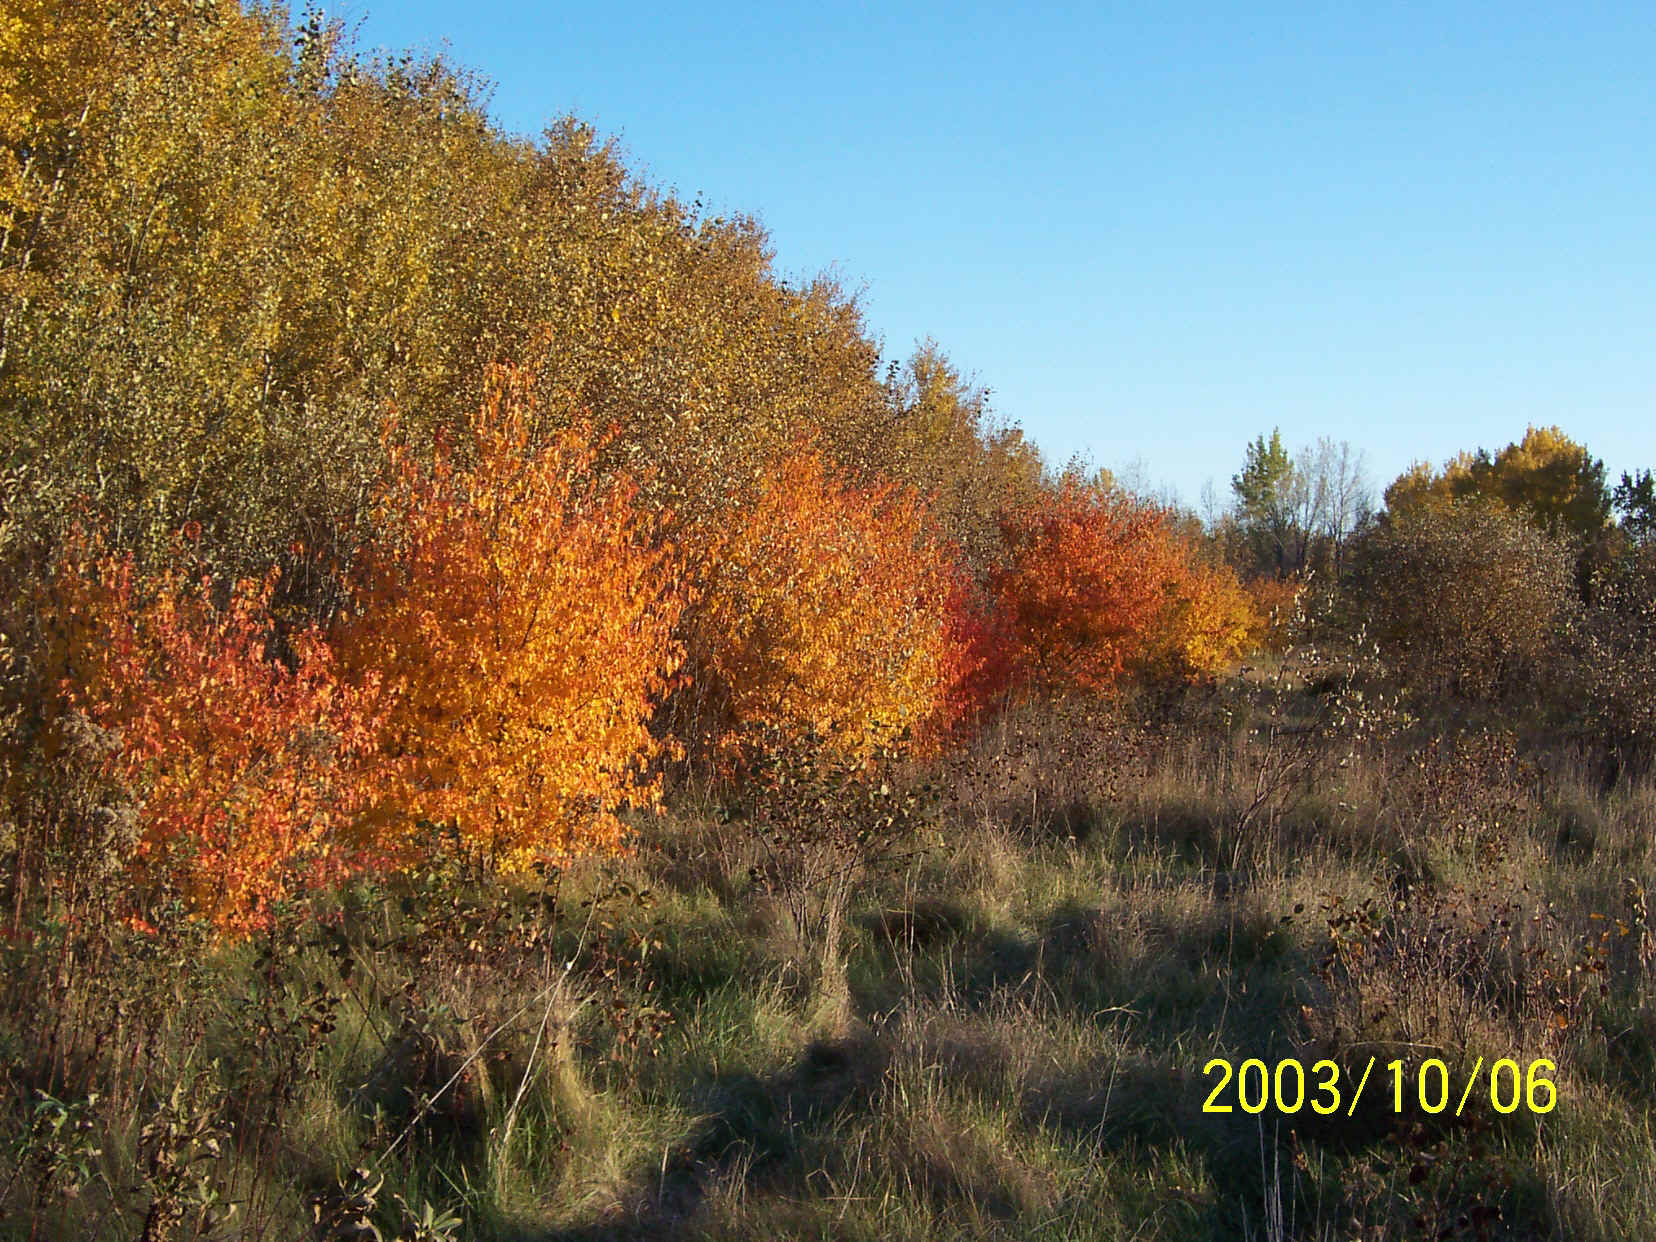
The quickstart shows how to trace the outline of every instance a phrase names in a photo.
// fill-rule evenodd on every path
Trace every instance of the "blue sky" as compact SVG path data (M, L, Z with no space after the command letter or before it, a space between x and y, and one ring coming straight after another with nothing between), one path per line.
M828 269L862 293L868 324L895 357L929 334L1057 461L1075 453L1173 489L1194 506L1207 479L1223 494L1249 439L1278 425L1291 446L1327 435L1362 447L1381 486L1417 456L1438 461L1463 448L1504 446L1530 423L1557 423L1619 471L1656 464L1656 5L1394 4L1296 5L1149 4L702 8L332 0L327 11L357 23L363 47L441 49L494 81L493 114L508 129L535 134L548 118L570 111L620 139L636 171L722 212L751 212L769 228L782 274L797 278Z

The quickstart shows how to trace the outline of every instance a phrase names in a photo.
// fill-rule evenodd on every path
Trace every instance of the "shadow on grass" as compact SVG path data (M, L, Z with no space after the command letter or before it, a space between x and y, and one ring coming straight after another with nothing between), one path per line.
M707 1236L703 1208L714 1186L739 1182L746 1192L798 1193L810 1187L813 1172L806 1154L819 1145L835 1122L873 1108L885 1076L890 1053L879 1041L865 1036L842 1040L813 1042L792 1066L769 1078L745 1072L707 1077L698 1090L704 1121L654 1169L640 1171L620 1210L597 1222L530 1236L541 1242L594 1242L611 1239L684 1239Z
M1238 900L1215 898L1184 922L1172 917L1117 942L1106 912L1061 902L1028 930L985 927L962 908L934 899L861 919L860 966L853 973L853 1000L866 1016L900 992L894 978L915 981L908 1003L937 1003L991 1022L1023 1003L1051 1024L1111 1032L1109 1053L1025 1076L1003 1106L1025 1130L1059 1135L1103 1164L1128 1169L1179 1151L1200 1162L1211 1188L1201 1237L1252 1238L1275 1209L1320 1222L1327 1204L1340 1202L1353 1161L1420 1170L1422 1200L1456 1211L1485 1193L1513 1203L1517 1184L1487 1181L1492 1165L1457 1154L1477 1149L1477 1123L1394 1113L1382 1061L1354 1116L1344 1108L1367 1057L1339 1052L1341 1105L1324 1117L1309 1107L1318 1085L1311 1065L1324 1054L1303 1042L1301 1008L1319 996L1315 963L1276 918ZM526 1236L549 1242L711 1237L728 1228L727 1205L738 1201L746 1230L775 1212L796 1221L816 1203L831 1216L834 1187L844 1184L844 1138L892 1108L893 1035L864 1033L848 1040L812 1043L789 1067L771 1076L703 1070L688 1102L703 1120L653 1168L637 1169L618 1209L574 1228ZM994 1171L944 1144L945 1155L930 1163L924 1149L907 1169L907 1193L947 1215L967 1205L1014 1228L1026 1219L1023 1199L1000 1186ZM1283 1110L1271 1090L1258 1114L1243 1108L1235 1074L1215 1098L1221 1075L1204 1071L1213 1057L1259 1060L1268 1072L1287 1059L1306 1066L1306 1102ZM1315 1174L1302 1161L1307 1149L1329 1157ZM1230 1106L1228 1114L1206 1111L1208 1101ZM1061 1211L1049 1194L1042 1216Z

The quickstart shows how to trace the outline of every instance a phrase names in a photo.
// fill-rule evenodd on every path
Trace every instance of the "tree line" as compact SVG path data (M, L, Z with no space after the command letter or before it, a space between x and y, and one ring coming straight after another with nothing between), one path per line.
M440 59L363 58L321 16L202 0L151 0L138 6L22 0L0 25L0 744L10 899L88 900L113 885L135 919L164 905L245 932L280 902L349 876L458 855L506 873L624 844L628 808L651 807L687 773L734 783L781 750L807 751L839 765L942 755L1018 701L1111 695L1130 685L1202 686L1291 635L1287 619L1311 612L1338 642L1379 644L1385 669L1425 706L1472 702L1544 716L1623 768L1651 758L1653 487L1648 470L1608 486L1603 464L1555 427L1404 473L1377 501L1360 452L1326 439L1291 453L1277 431L1246 444L1229 506L1200 521L1080 469L1052 470L932 341L884 369L856 301L831 281L784 282L755 220L716 217L642 181L592 128L568 117L527 141L489 123L478 81Z
M826 278L790 285L754 219L714 217L633 175L616 147L571 117L524 141L489 123L477 80L439 59L363 58L320 15L197 0L122 5L24 0L0 20L0 529L9 895L75 903L118 888L132 919L165 907L246 932L281 902L351 875L459 856L507 873L621 845L627 809L657 804L665 781L693 771L732 781L777 748L804 749L842 764L941 753L1019 697L1104 691L1135 678L1187 682L1216 676L1251 643L1259 617L1235 576L1167 509L1052 470L932 342L884 370L855 300Z

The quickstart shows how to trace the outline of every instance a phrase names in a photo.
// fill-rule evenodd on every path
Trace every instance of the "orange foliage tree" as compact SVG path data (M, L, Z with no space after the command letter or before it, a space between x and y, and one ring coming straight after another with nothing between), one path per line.
M688 629L690 650L703 695L713 707L702 725L727 749L756 730L798 739L812 734L841 756L859 758L934 724L956 676L957 655L946 605L954 581L949 560L926 538L926 508L910 491L891 485L860 488L833 476L814 451L798 450L781 460L709 550L703 595Z
M636 486L626 477L599 478L594 471L596 444L581 426L538 446L532 441L531 373L495 367L472 425L472 466L464 469L441 440L428 466L388 432L391 466L380 495L378 528L386 533L365 551L358 576L357 604L335 628L342 660L355 675L382 677L387 708L382 742L389 755L407 758L405 774L383 791L377 816L381 842L405 856L428 846L421 827L451 833L462 850L505 873L619 846L624 833L616 812L626 805L653 802L658 789L646 770L663 749L646 726L683 657L672 636L682 604L674 590L674 558L635 504Z
M1254 625L1250 603L1229 574L1194 563L1191 552L1171 531L1167 513L1109 488L1066 479L1042 504L1003 521L1008 558L988 576L988 590L998 611L1011 681L1044 693L1107 691L1131 671L1155 668L1185 676L1209 676L1224 667L1248 642Z
M1020 680L1049 693L1074 688L1095 692L1109 689L1147 654L1152 629L1166 604L1165 587L1181 566L1161 512L1113 491L1073 481L1066 481L1043 505L1005 521L1008 562L991 573L989 586L1008 623L1012 662Z
M72 713L79 713L114 739L101 762L137 812L136 838L125 868L146 903L174 897L225 932L245 932L264 924L273 902L337 879L365 860L352 847L352 830L376 762L375 684L348 688L337 679L329 650L314 628L290 636L286 661L265 657L271 634L269 602L277 578L235 583L222 606L214 606L210 580L191 581L177 570L143 581L130 557L101 556L87 541L76 541L59 561L41 611L53 691L48 697L48 725L61 744Z
M1009 619L999 600L981 581L965 573L957 574L947 601L952 667L950 685L932 731L940 739L950 734L965 735L991 717L1020 680Z

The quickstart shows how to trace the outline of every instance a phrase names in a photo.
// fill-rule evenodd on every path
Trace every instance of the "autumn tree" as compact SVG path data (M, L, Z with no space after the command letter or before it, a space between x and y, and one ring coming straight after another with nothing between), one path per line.
M786 737L817 736L832 752L855 758L897 743L907 734L927 726L944 705L957 672L947 604L953 583L950 566L927 537L925 509L912 493L890 484L862 488L835 475L816 452L806 447L792 452L763 477L752 498L732 514L728 531L714 540L703 563L701 597L687 627L693 677L704 705L695 723L727 748L768 729Z
M962 571L954 575L946 605L950 651L954 667L936 724L938 737L968 736L995 716L1021 687L1024 673L1014 639L1013 620L997 595L992 582Z
M1611 496L1605 482L1604 462L1592 456L1584 446L1570 439L1556 427L1529 428L1521 441L1502 450L1495 458L1492 471L1493 487L1511 509L1526 511L1546 529L1588 540L1598 537L1607 525L1611 509Z
M47 761L65 761L75 727L81 721L105 735L99 767L118 793L105 818L119 823L125 806L133 817L131 837L109 837L110 862L125 871L146 910L172 898L227 932L244 932L264 923L273 903L337 879L369 861L356 830L373 784L384 775L378 755L378 686L371 676L354 687L340 683L330 651L315 627L284 635L280 660L266 655L275 638L269 606L276 579L240 581L223 592L176 569L149 580L137 572L132 556L103 554L94 545L76 540L60 559L39 603L45 639Z
M109 76L119 58L116 33L120 25L91 5L68 5L52 0L15 0L0 17L0 299L15 306L18 299L44 291L34 259L51 211L60 200L66 176L80 146L80 134L96 111L109 108ZM4 366L14 313L9 310L0 326L0 367Z
M657 702L669 687L682 655L672 636L680 611L672 557L635 504L637 486L624 476L597 477L594 441L577 427L537 444L532 435L531 374L497 367L474 419L466 451L439 441L428 464L392 433L389 473L379 492L380 534L361 557L356 604L338 621L337 638L343 664L356 678L379 678L387 709L380 745L409 764L406 777L382 790L377 806L379 838L389 852L405 854L432 847L421 831L439 830L503 873L617 845L623 833L616 811L656 796L647 768L664 750L647 728Z
M1184 561L1173 572L1164 587L1165 603L1152 632L1148 664L1154 671L1183 680L1210 680L1228 671L1236 661L1265 638L1265 625L1253 600L1228 566L1205 563L1187 546L1183 549Z
M960 671L939 672L990 614L934 602L966 597L940 566L958 557L981 579L1004 555L996 513L1031 506L1040 489L1039 456L934 347L886 379L856 298L831 279L783 280L765 232L752 218L715 216L643 181L593 127L565 117L529 141L491 125L478 81L440 58L357 54L336 24L269 6L166 0L126 7L22 2L0 16L0 403L7 581L31 577L82 515L94 514L142 579L167 562L174 531L197 526L201 559L220 584L279 573L270 603L294 628L335 619L357 676L382 667L396 706L383 736L421 769L379 791L389 844L404 845L418 820L454 828L485 853L612 839L614 809L644 783L634 707L620 708L589 762L560 751L538 784L506 762L465 801L469 778L509 736L537 755L537 728L588 673L552 679L545 703L508 679L485 695L467 653L518 641L475 620L489 609L456 603L468 590L510 619L542 580L499 565L491 597L476 471L500 456L471 413L500 401L482 378L499 358L535 363L512 402L517 456L547 477L523 488L527 514L556 513L545 548L503 516L508 547L539 548L596 599L630 581L644 598L666 578L646 570L644 546L671 537L710 551L717 535L754 520L756 497L805 435L826 479L821 531L878 497L878 547L832 554L883 566L930 547L902 585L881 568L847 597L875 610L895 598L902 621L883 649L852 627L810 649L883 652L870 667L897 669L898 689L796 691L774 714L792 723L875 711L881 734L935 718L933 682L964 685ZM630 705L646 696L656 614L632 597L603 612L638 639L618 693ZM662 527L603 543L599 526L658 514ZM486 666L554 659L527 637ZM569 651L612 642L567 615ZM423 658L452 671L434 690L409 671ZM630 506L615 499L592 479L634 480ZM510 822L488 827L481 802L496 792ZM401 593L433 601L431 614L403 615ZM379 434L388 405L401 411L397 437ZM571 708L580 738L597 737L595 720ZM417 712L451 722L422 736ZM815 572L802 535L793 560ZM572 807L602 808L583 829ZM369 617L396 620L373 639ZM435 498L422 523L413 498Z
M1589 542L1602 534L1609 520L1613 499L1606 485L1604 464L1556 427L1529 427L1522 439L1492 454L1482 449L1453 456L1439 472L1418 462L1386 489L1385 501L1392 514L1421 505L1464 499L1493 500L1550 532Z
M1153 633L1169 601L1169 586L1184 568L1178 546L1167 536L1165 512L1116 492L1070 479L1062 483L1033 514L1009 516L1006 523L1007 563L990 573L989 588L1005 618L1017 679L1042 692L1106 691L1149 654Z
M1448 487L1441 485L1440 475L1428 461L1415 460L1385 488L1383 495L1384 506L1388 515L1397 514L1416 509L1433 502L1449 499Z
M1002 549L997 515L1031 506L1038 496L1042 470L1038 454L1017 429L995 423L987 391L969 383L934 341L923 341L900 369L894 365L886 383L892 429L881 445L884 472L908 484L930 500L931 520L941 536L959 548L967 565L980 572L999 559Z
M807 426L835 465L872 483L890 420L878 360L855 300L827 278L793 285L774 274L768 238L752 219L715 217L644 184L592 127L564 118L528 142L490 125L476 80L438 58L357 55L340 30L313 16L292 24L279 9L165 0L118 12L30 3L0 19L0 145L9 161L0 178L0 425L10 461L31 474L17 517L46 541L69 526L80 497L88 495L141 560L158 561L179 525L199 522L205 550L232 575L284 564L281 590L323 618L340 603L344 568L373 523L366 499L385 464L378 428L387 401L396 402L413 441L464 433L486 363L506 358L537 363L537 434L560 431L576 409L617 433L603 443L601 463L631 471L655 505L707 519Z

